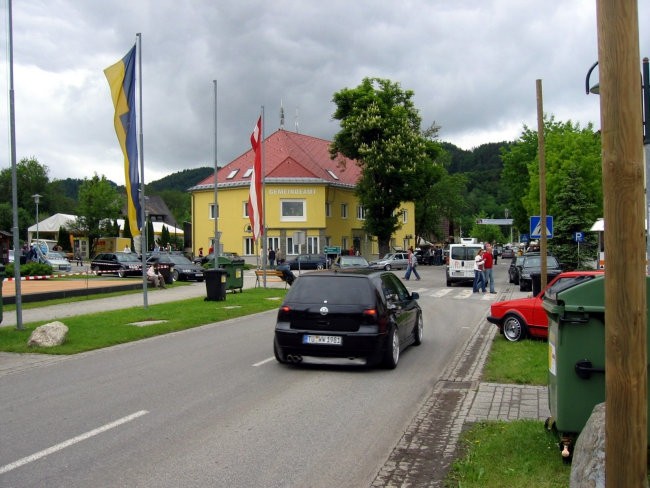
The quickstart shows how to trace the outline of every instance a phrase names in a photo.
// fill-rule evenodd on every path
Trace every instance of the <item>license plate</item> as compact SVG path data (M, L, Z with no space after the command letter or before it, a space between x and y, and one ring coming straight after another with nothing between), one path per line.
M314 335L303 335L303 344L328 345L342 345L342 337L338 336Z

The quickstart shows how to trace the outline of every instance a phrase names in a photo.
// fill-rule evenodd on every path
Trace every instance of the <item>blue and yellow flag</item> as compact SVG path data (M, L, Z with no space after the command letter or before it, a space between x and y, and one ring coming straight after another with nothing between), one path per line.
M115 107L114 124L118 140L124 156L124 165L127 200L127 212L132 236L138 236L142 227L142 210L140 205L139 192L140 181L138 167L138 155L136 129L135 89L136 53L136 44L123 59L103 70L110 86L113 103Z

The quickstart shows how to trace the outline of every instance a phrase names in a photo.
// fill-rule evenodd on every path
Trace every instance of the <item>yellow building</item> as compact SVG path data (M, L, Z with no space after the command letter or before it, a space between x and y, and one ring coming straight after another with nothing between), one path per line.
M342 157L332 160L329 154L329 141L281 129L266 137L263 147L263 171L264 175L263 208L266 231L267 249L279 249L282 257L289 258L301 253L323 253L326 247L340 247L343 253L352 249L369 260L378 257L377 240L363 229L364 211L353 192L361 170L353 161ZM217 202L219 207L217 229L220 236L220 252L235 252L252 264L258 264L262 249L262 245L253 240L247 208L254 155L252 149L218 170ZM214 174L190 189L192 200L192 245L195 256L202 247L204 254L214 245L215 227L215 210ZM400 209L402 226L391 240L391 247L403 249L415 244L415 219L413 202L405 202Z

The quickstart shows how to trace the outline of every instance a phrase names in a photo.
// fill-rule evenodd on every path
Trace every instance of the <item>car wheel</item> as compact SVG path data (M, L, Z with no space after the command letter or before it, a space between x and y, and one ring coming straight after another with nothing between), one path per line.
M418 315L416 325L414 329L414 345L417 346L421 344L422 343L423 333L423 318L421 313L418 313Z
M171 273L171 277L173 282L174 282L178 281L180 277L179 274L178 270L174 269Z
M126 276L126 274L124 270L123 269L119 269L117 275L118 273L118 277L123 278L127 277Z
M274 340L274 355L278 363L285 364L287 363L285 356L281 349L278 345L276 340Z
M400 350L400 344L398 332L397 328L393 326L389 334L387 346L385 352L383 364L387 369L395 369L397 365L399 360Z
M390 271L391 269L391 268L390 264L388 264L384 266L384 268L386 271Z
M317 270L321 270L324 269L324 265L319 263L320 264L317 264L316 268Z
M502 332L504 336L508 341L512 342L516 342L521 340L526 337L527 331L525 324L522 319L517 316L513 314L508 314L504 319L502 328Z

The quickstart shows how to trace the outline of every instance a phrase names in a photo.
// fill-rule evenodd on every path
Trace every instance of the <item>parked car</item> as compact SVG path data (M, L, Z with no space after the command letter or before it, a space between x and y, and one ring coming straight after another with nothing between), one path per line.
M405 252L397 252L393 253L388 253L384 255L381 259L369 263L371 268L376 269L383 269L387 271L394 269L406 269L408 265L408 254Z
M536 296L496 302L491 305L490 314L486 319L498 327L500 331L508 341L515 342L528 337L546 339L548 335L548 320L547 315L542 305L545 296L552 296L560 291L604 274L604 271L573 271L561 273L557 276Z
M513 283L517 286L519 283L519 273L520 267L523 262L523 256L515 256L511 261L508 271L509 279L509 283Z
M170 253L153 253L147 260L148 264L158 263L161 270L168 269L169 278L166 277L164 271L161 271L165 277L167 282L174 282L179 280L184 281L193 280L201 282L204 280L203 268L198 264L194 263L182 254Z
M516 253L514 248L510 247L511 246L507 246L502 249L501 254L501 258L504 259L510 259L514 258Z
M50 251L43 255L43 259L45 263L52 267L53 271L64 271L68 272L71 271L71 264L67 258L60 252L56 251Z
M285 264L289 265L291 270L301 270L326 269L328 262L328 258L323 254L298 254L295 258L287 260Z
M104 274L116 274L121 277L142 275L142 264L137 254L133 253L117 252L112 253L101 253L95 256L91 261L91 270L97 273Z
M343 268L358 267L365 268L369 267L369 263L364 257L360 256L340 255L336 259L332 266L332 268L338 269Z
M415 253L418 265L432 265L434 260L434 255L433 250L427 250L415 249Z
M532 291L532 273L541 273L541 262L542 256L538 253L527 253L523 255L523 260L521 265L518 269L518 279L520 291ZM559 274L562 270L561 266L554 255L547 255L547 274Z
M306 273L297 279L286 296L278 312L274 340L274 353L278 363L300 363L304 356L364 359L371 365L380 364L391 369L397 366L401 351L411 344L420 345L423 334L423 318L421 309L417 302L418 294L409 292L397 276L390 272L358 268Z

